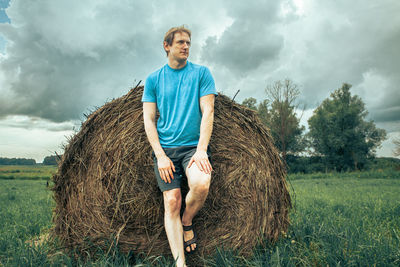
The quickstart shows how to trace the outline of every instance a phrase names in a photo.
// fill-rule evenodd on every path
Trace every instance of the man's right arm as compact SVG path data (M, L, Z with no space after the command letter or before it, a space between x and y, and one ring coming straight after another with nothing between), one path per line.
M166 182L170 183L173 178L173 172L175 172L175 168L173 163L165 153L160 143L156 126L156 120L155 122L156 112L156 103L150 102L143 102L143 115L145 131L148 139L157 159L157 163L160 175L162 179Z

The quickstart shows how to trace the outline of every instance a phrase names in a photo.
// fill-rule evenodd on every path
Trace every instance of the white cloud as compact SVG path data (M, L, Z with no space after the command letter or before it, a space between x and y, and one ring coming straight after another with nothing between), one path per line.
M72 121L66 121L59 123L54 122L44 119L36 117L31 117L23 115L11 115L13 116L8 116L2 120L0 120L0 127L24 128L28 130L35 129L40 129L48 131L67 131L76 130L80 127L80 123L78 120Z
M59 154L63 154L63 144L67 144L67 139L79 128L78 121L72 122L72 121L60 123L56 123L38 118L32 118L25 116L10 116L0 121L0 157L11 157L32 158L36 160L37 163L42 162L45 156L54 155L55 151Z

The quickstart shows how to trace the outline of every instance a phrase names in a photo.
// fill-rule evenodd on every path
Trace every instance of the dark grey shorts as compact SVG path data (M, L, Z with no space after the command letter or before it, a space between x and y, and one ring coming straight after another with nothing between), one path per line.
M170 158L173 163L175 167L175 172L173 172L174 179L171 180L171 183L167 183L161 179L159 172L157 163L157 159L153 151L154 170L157 181L159 187L162 192L173 189L181 187L181 181L185 175L185 171L191 158L196 152L197 146L182 146L180 147L163 147L164 153ZM207 152L209 159L211 155L208 148Z

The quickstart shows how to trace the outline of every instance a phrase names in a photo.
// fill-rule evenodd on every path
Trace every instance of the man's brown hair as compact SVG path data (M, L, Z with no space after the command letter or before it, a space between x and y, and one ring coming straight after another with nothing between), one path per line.
M176 27L172 27L172 28L168 30L164 37L164 43L165 41L168 45L172 45L175 33L183 33L181 32L187 33L190 39L191 39L191 31L188 29L183 25L182 26ZM167 55L168 57L168 53L166 50Z

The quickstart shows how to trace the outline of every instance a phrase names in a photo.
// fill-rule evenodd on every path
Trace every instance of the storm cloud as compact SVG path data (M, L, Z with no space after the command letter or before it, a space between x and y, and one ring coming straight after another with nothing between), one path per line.
M397 49L400 42L400 2L396 0L319 1L315 0L247 1L219 1L205 0L200 3L193 1L113 1L109 0L67 1L38 0L34 1L11 0L9 7L5 0L0 7L0 49L6 43L4 52L0 54L0 120L10 121L11 116L26 116L60 124L63 131L68 122L83 119L82 114L126 93L132 85L146 78L148 74L166 63L166 57L161 44L164 34L170 27L185 24L192 30L192 45L190 58L193 62L206 65L211 69L219 91L232 96L240 89L236 100L240 102L247 97L254 97L261 101L265 96L265 87L275 81L290 78L301 87L301 96L299 100L311 111L345 82L353 85L352 92L360 96L366 104L370 118L386 126L388 131L400 132L400 54Z
M245 1L240 1L227 7L227 14L234 19L233 23L227 28L219 38L213 36L208 38L202 52L202 59L217 69L221 67L242 79L254 72L263 64L267 64L271 62L278 64L276 60L283 45L283 37L274 30L274 26L279 22L278 12L281 6L275 2L257 1L250 5Z
M151 68L158 48L147 43L157 42L156 35L146 35L145 30L149 20L145 13L152 9L151 4L129 5L125 4L111 6L104 4L100 4L96 1L85 2L85 7L77 1L68 2L40 1L31 2L13 1L7 11L11 19L12 24L3 24L0 29L8 41L6 53L0 64L2 88L1 90L0 115L20 114L40 117L60 122L66 120L78 118L88 107L99 104L126 91L136 78L144 76L147 68ZM136 13L142 14L142 17L131 15ZM143 28L136 25L145 25Z
M400 102L399 83L400 63L400 53L396 52L400 39L400 20L396 16L400 11L400 3L396 1L382 1L378 2L368 1L347 1L319 2L315 1L308 9L308 16L301 17L286 27L285 38L290 47L284 50L281 62L291 62L279 71L300 83L303 87L302 100L313 108L317 105L334 90L340 87L344 81L353 85L353 93L358 94L364 101L370 113L370 117L378 121L392 120L399 121L400 117L399 109L397 115L393 115ZM300 50L296 53L290 53L297 48Z

